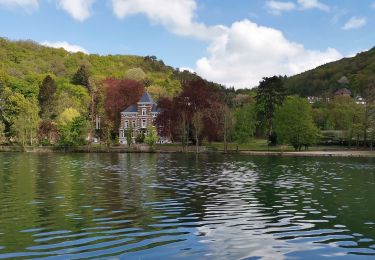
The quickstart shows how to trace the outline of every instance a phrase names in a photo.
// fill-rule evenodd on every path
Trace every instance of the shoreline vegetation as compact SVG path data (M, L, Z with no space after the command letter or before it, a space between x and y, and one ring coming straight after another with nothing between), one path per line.
M196 147L192 145L184 148L180 145L176 144L162 145L157 145L153 148L146 144L138 145L134 145L130 147L126 145L114 146L109 147L105 145L98 145L69 147L53 146L24 146L24 147L15 145L11 146L0 146L0 152L18 152L41 153L196 153ZM238 150L236 144L231 143L228 148L226 154L242 154L252 156L279 156L302 157L375 157L375 151L352 148L351 149L342 147L332 146L313 146L310 150L302 151L294 151L292 147L284 146L269 147L263 146L246 145L238 146ZM211 153L225 153L223 143L214 143L199 147L200 154Z
M81 53L71 54L63 50L43 47L28 41L13 42L0 38L0 95L0 144L11 145L17 144L20 148L2 148L6 150L36 151L49 150L53 151L112 152L199 152L200 147L208 152L263 152L281 154L297 151L309 155L313 153L302 150L330 150L336 144L336 151L373 150L375 142L375 81L374 77L355 78L327 73L320 73L321 81L305 85L308 80L302 81L299 85L312 91L299 92L288 84L290 78L283 76L264 77L253 89L237 89L208 81L193 73L170 67L154 56L110 56L87 55ZM146 92L156 101L157 110L149 119L139 118L123 119L123 110L137 104ZM169 146L154 147L163 140L173 140L174 144ZM129 148L116 146L120 143L137 143ZM145 118L149 112L143 107L141 111L130 113L142 113ZM329 80L329 89L324 88L323 79ZM98 141L106 145L97 147ZM318 145L328 146L323 148Z

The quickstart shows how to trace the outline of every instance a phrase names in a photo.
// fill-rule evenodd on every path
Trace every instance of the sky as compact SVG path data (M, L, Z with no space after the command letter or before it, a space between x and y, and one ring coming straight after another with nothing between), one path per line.
M109 55L107 54L155 55L169 65L177 68L188 69L209 80L231 87L255 87L262 78L275 75L294 75L331 61L353 56L359 52L371 49L375 44L375 0L143 0L0 0L0 36L15 40L32 40L41 44L57 48L61 47L73 52L80 51L92 54Z

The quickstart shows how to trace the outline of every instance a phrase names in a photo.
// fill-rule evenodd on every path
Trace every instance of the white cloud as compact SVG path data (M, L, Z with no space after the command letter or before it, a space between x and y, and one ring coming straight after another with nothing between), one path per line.
M41 45L54 48L62 48L70 52L74 52L72 53L78 52L82 52L88 54L88 51L83 48L83 47L76 45L69 44L69 43L65 41L62 41L54 42L45 41L41 43Z
M298 2L300 5L302 9L319 9L323 11L330 11L330 7L327 5L322 3L318 0L298 0Z
M0 7L12 9L18 8L22 8L28 12L34 11L34 10L38 9L39 5L38 0L0 0Z
M356 17L354 16L350 18L343 27L344 30L348 30L360 28L366 25L367 23L367 19L364 17Z
M371 6L371 7L375 9L375 1Z
M318 9L322 11L326 11L326 12L330 11L330 7L327 5L322 3L318 0L299 0L295 3L290 1L283 1L270 0L266 1L266 6L269 10L271 13L279 15L280 14L285 11L300 10L300 11L312 9Z
M117 17L121 19L131 15L142 14L146 15L152 22L162 25L175 34L185 36L193 37L201 39L208 40L221 34L224 29L223 26L208 27L202 23L195 22L195 13L197 6L195 0L116 0L112 0L113 11Z
M296 5L292 2L284 2L272 0L266 2L266 6L270 11L271 13L276 14L281 14L281 12L286 11L290 11L296 9Z
M153 23L162 25L174 34L201 39L208 42L207 56L197 60L195 71L202 76L210 80L230 86L241 87L249 87L256 86L263 77L277 75L292 75L343 57L337 50L330 48L324 51L306 50L303 45L289 41L281 32L275 29L260 26L248 20L241 21L233 23L230 27L222 25L208 26L195 20L197 5L195 0L112 0L113 11L118 18L124 18L130 15L145 14ZM312 3L303 2L305 8L325 8L316 2ZM274 3L273 7L286 10L292 6L278 5Z
M91 15L91 8L95 1L96 0L59 0L58 3L59 7L66 11L75 19L79 21L83 21L90 17Z
M342 56L337 50L330 48L324 51L306 50L303 45L290 41L284 37L283 33L275 29L260 26L248 20L233 23L226 33L212 41L208 49L209 56L201 58L197 62L197 73L210 80L224 84L228 86L243 87L251 87L256 86L263 77L277 75L293 75L308 70L325 63L340 59Z

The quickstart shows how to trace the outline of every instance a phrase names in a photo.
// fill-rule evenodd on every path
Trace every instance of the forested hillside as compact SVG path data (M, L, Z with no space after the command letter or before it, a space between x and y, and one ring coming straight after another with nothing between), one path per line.
M21 93L27 97L36 96L38 95L40 83L48 74L52 75L60 88L70 84L70 80L82 64L85 65L90 72L90 77L93 83L98 82L110 77L121 79L127 77L131 78L136 77L144 77L145 87L150 87L151 91L157 92L158 91L167 92L172 95L180 91L181 87L180 81L180 77L194 77L194 75L186 72L180 73L171 67L167 66L160 60L153 56L143 57L137 56L117 55L101 56L93 54L89 55L82 53L71 53L61 49L50 48L39 45L31 41L10 41L0 37L0 84L8 86L13 90ZM142 75L142 70L146 74Z
M366 92L368 88L375 88L375 47L370 50L359 54L352 58L347 58L321 66L317 68L289 78L285 82L285 86L287 89L289 94L298 94L302 96L319 96L323 95L330 96L334 91L343 85L337 82L344 76L349 80L345 87L349 88L352 92L354 96L359 95L366 96Z

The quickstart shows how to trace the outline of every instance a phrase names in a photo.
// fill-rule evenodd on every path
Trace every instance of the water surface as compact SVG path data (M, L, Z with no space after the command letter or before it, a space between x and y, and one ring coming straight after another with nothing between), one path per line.
M306 259L346 257L355 259L375 255L375 159L326 158L254 157L243 155L233 155L133 154L16 154L2 153L0 157L0 258L20 258L73 259L77 258L166 259L170 258L195 259L267 259L300 258Z

